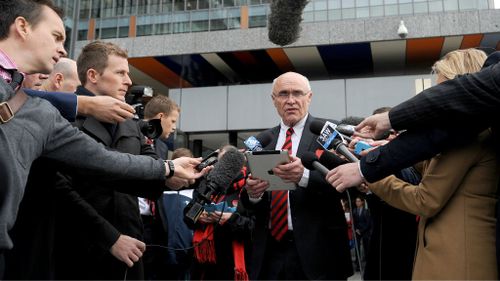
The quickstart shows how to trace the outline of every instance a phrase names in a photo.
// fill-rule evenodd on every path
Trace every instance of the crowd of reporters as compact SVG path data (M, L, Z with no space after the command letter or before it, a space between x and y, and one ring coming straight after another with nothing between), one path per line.
M358 269L364 279L498 279L498 260L494 249L498 237L495 210L498 199L498 167L495 148L496 134L490 123L471 129L465 137L457 139L456 125L447 118L434 128L405 124L400 106L361 121L344 120L340 122L313 117L308 110L314 93L307 78L296 72L283 73L272 82L271 99L280 119L279 125L256 136L262 150L288 150L289 161L272 168L272 174L295 186L289 190L268 190L270 183L251 174L240 151L233 146L221 146L209 165L200 167L201 160L190 155L169 160L164 141L175 129L181 108L167 97L160 95L129 103L145 105L143 111L124 103L131 87L126 50L112 43L96 41L85 46L76 62L64 57L64 30L59 9L49 0L9 0L0 3L0 94L1 108L0 137L4 145L0 150L1 197L0 276L9 279L133 279L294 280L301 279L346 280ZM494 116L500 91L498 52L488 58L481 50L468 49L451 52L433 66L438 82L436 95L456 91L465 96L465 102L476 101L475 92L488 96L477 107L484 105L488 112L473 109L470 114ZM414 107L423 100L436 106L427 93L406 103ZM168 192L194 188L186 198ZM50 38L41 46L37 46L45 35ZM391 126L409 130L397 132Z

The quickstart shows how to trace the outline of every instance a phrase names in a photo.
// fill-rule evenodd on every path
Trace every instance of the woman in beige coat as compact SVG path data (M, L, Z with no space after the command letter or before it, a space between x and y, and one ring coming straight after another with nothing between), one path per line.
M497 198L498 167L490 130L486 130L477 137L476 141L466 146L450 149L425 162L423 166L422 180L419 185L412 185L391 176L369 185L370 190L388 203L397 208L420 216L417 245L412 278L416 280L426 279L481 280L497 280L497 262L495 252L495 206ZM483 52L473 49L455 51L448 54L434 65L433 69L438 76L438 83L451 79L456 75L478 71L486 58Z

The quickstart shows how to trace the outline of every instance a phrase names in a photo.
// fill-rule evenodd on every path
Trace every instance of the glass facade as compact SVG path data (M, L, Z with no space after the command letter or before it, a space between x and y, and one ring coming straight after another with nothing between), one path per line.
M269 0L79 0L75 1L67 0L58 0L57 3L65 9L67 17L67 27L72 31L77 24L77 32L74 33L77 40L115 38L131 36L142 36L177 33L212 31L243 28L266 27L269 13ZM303 15L303 22L315 22L362 18L420 14L486 9L494 9L494 0L310 0L305 9ZM136 17L134 33L130 33L130 20L132 16ZM242 17L248 17L248 26L242 26ZM95 29L89 33L89 27ZM243 13L242 6L246 7Z

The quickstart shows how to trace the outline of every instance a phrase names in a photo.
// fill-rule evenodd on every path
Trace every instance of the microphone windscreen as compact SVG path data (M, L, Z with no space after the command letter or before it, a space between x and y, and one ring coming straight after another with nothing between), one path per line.
M316 119L317 120L312 121L310 125L310 132L311 132L316 135L320 135L323 128L326 122L324 120L320 120Z
M244 164L245 160L244 154L236 149L228 149L222 156L219 160L214 166L213 170L209 172L206 178L208 184L209 184L221 193L225 192L232 182L239 174Z
M306 152L300 157L302 163L304 167L310 170L315 170L315 167L313 166L313 162L318 161L319 161L316 155L312 152L308 152L310 151Z
M256 138L260 143L261 147L263 147L263 148L270 144L273 138L273 136L270 131L265 131L256 136Z
M299 38L299 34L301 30L300 24L302 20L302 13L308 1L306 0L271 0L270 7L271 12L269 16L268 29L268 36L270 41L278 45L283 46L288 45L294 42Z
M325 166L326 168L330 169L330 170L335 168L340 165L348 163L348 162L342 159L336 155L328 151L325 151L321 156L319 159L319 162Z

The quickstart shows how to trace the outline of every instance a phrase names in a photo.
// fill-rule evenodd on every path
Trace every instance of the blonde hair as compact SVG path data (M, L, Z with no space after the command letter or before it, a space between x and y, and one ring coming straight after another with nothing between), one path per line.
M434 63L432 67L432 73L441 75L445 78L449 80L454 79L458 75L462 75L467 73L471 73L478 72L482 67L487 57L483 51L477 49L472 48L468 49L456 50L448 53L440 60Z

